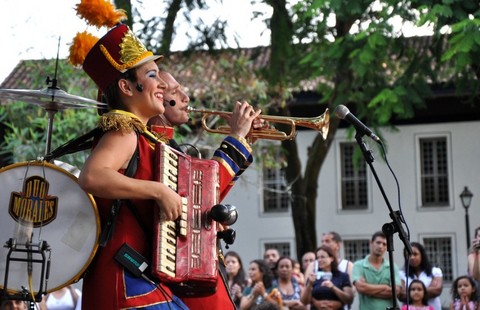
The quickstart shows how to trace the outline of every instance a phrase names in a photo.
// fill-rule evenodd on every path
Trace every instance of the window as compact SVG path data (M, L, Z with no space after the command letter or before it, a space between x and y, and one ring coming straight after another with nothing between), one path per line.
M369 240L367 239L359 239L355 240L344 240L343 243L345 255L345 259L349 260L353 262L364 258L365 256L369 254Z
M290 202L290 195L287 189L287 184L285 176L285 170L280 168L263 168L263 198L264 212L286 212L289 210Z
M452 251L452 241L450 237L442 237L438 238L423 238L423 243L429 259L432 265L438 267L442 270L443 276L444 281L453 281L453 274Z
M356 143L340 143L341 161L341 183L342 205L342 210L362 210L368 208L367 183L366 164L364 160L357 160L354 158L354 154Z
M289 242L277 242L273 243L265 243L264 246L264 252L268 249L274 248L277 249L280 255L280 257L285 256L291 257L291 253L290 244Z
M422 207L440 206L447 206L449 203L449 187L448 162L447 141L446 137L437 137L433 138L422 138L419 140L420 148L420 160L421 166L420 168L421 182Z

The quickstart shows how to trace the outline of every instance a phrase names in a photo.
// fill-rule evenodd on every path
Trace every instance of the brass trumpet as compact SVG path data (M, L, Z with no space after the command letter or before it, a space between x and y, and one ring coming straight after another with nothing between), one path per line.
M296 126L304 127L317 130L325 140L328 134L330 117L328 107L324 113L316 117L307 118L295 117L278 116L264 115L260 114L259 118L271 123L278 123L292 126L290 132L288 133L272 128L252 129L248 137L251 139L262 139L277 140L281 141L286 140L293 140L296 136ZM233 113L213 110L195 109L197 108L188 107L188 112L192 112L204 114L202 118L202 126L207 132L216 133L227 135L230 133L230 126L220 126L217 128L210 128L207 124L208 118L214 115L217 115L221 117L228 117Z

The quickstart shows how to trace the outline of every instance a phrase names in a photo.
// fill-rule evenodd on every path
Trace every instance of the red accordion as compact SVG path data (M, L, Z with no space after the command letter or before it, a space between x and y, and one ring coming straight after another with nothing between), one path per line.
M219 201L219 167L217 161L195 158L175 150L164 144L156 143L156 151L155 176L156 180L165 184L178 193L183 198L183 209L181 218L174 221L168 221L162 220L161 212L157 211L154 235L154 243L152 273L164 282L169 283L176 294L188 296L208 295L215 292L218 276L217 228L217 224L207 216L209 211Z

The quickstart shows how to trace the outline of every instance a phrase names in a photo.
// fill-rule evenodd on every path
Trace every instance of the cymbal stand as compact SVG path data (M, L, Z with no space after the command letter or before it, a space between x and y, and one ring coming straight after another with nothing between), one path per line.
M57 55L55 67L54 77L55 78L51 79L47 76L46 82L48 86L51 82L52 85L48 87L48 88L53 90L51 98L51 104L46 107L46 109L48 116L47 138L46 139L46 148L45 155L50 153L51 149L51 145L53 130L53 124L55 115L58 110L55 104L55 90L60 90L57 86L58 81L57 78L59 58L60 40L59 36L57 51Z
M7 255L5 270L5 274L3 290L0 290L0 300L22 300L34 302L39 302L42 300L42 296L46 293L48 284L50 265L51 248L46 241L40 241L35 244L27 241L27 242L23 244L17 243L16 239L10 238L3 247L10 249ZM23 262L27 263L27 272L31 277L33 270L33 263L41 264L39 287L37 294L32 296L33 292L22 286L22 290L20 293L12 294L8 292L8 282L10 263L13 262Z
M53 128L53 124L55 115L57 111L57 110L50 109L46 110L48 116L47 135L46 140L45 155L50 153L51 149L52 138Z

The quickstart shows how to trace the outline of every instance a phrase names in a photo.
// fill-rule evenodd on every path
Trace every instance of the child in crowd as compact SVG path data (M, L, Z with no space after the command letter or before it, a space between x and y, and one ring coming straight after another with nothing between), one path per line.
M415 278L409 285L408 293L409 299L409 304L402 305L402 310L434 310L434 308L428 305L427 290L425 284L421 281Z
M463 276L457 277L453 283L451 291L452 293L452 302L450 305L450 310L479 310L480 308L477 299L477 292L475 283L471 277L465 275Z
M304 275L301 270L301 266L299 262L295 260L294 261L293 272L293 276L294 276L298 283L301 287L304 287L305 282L305 278Z

